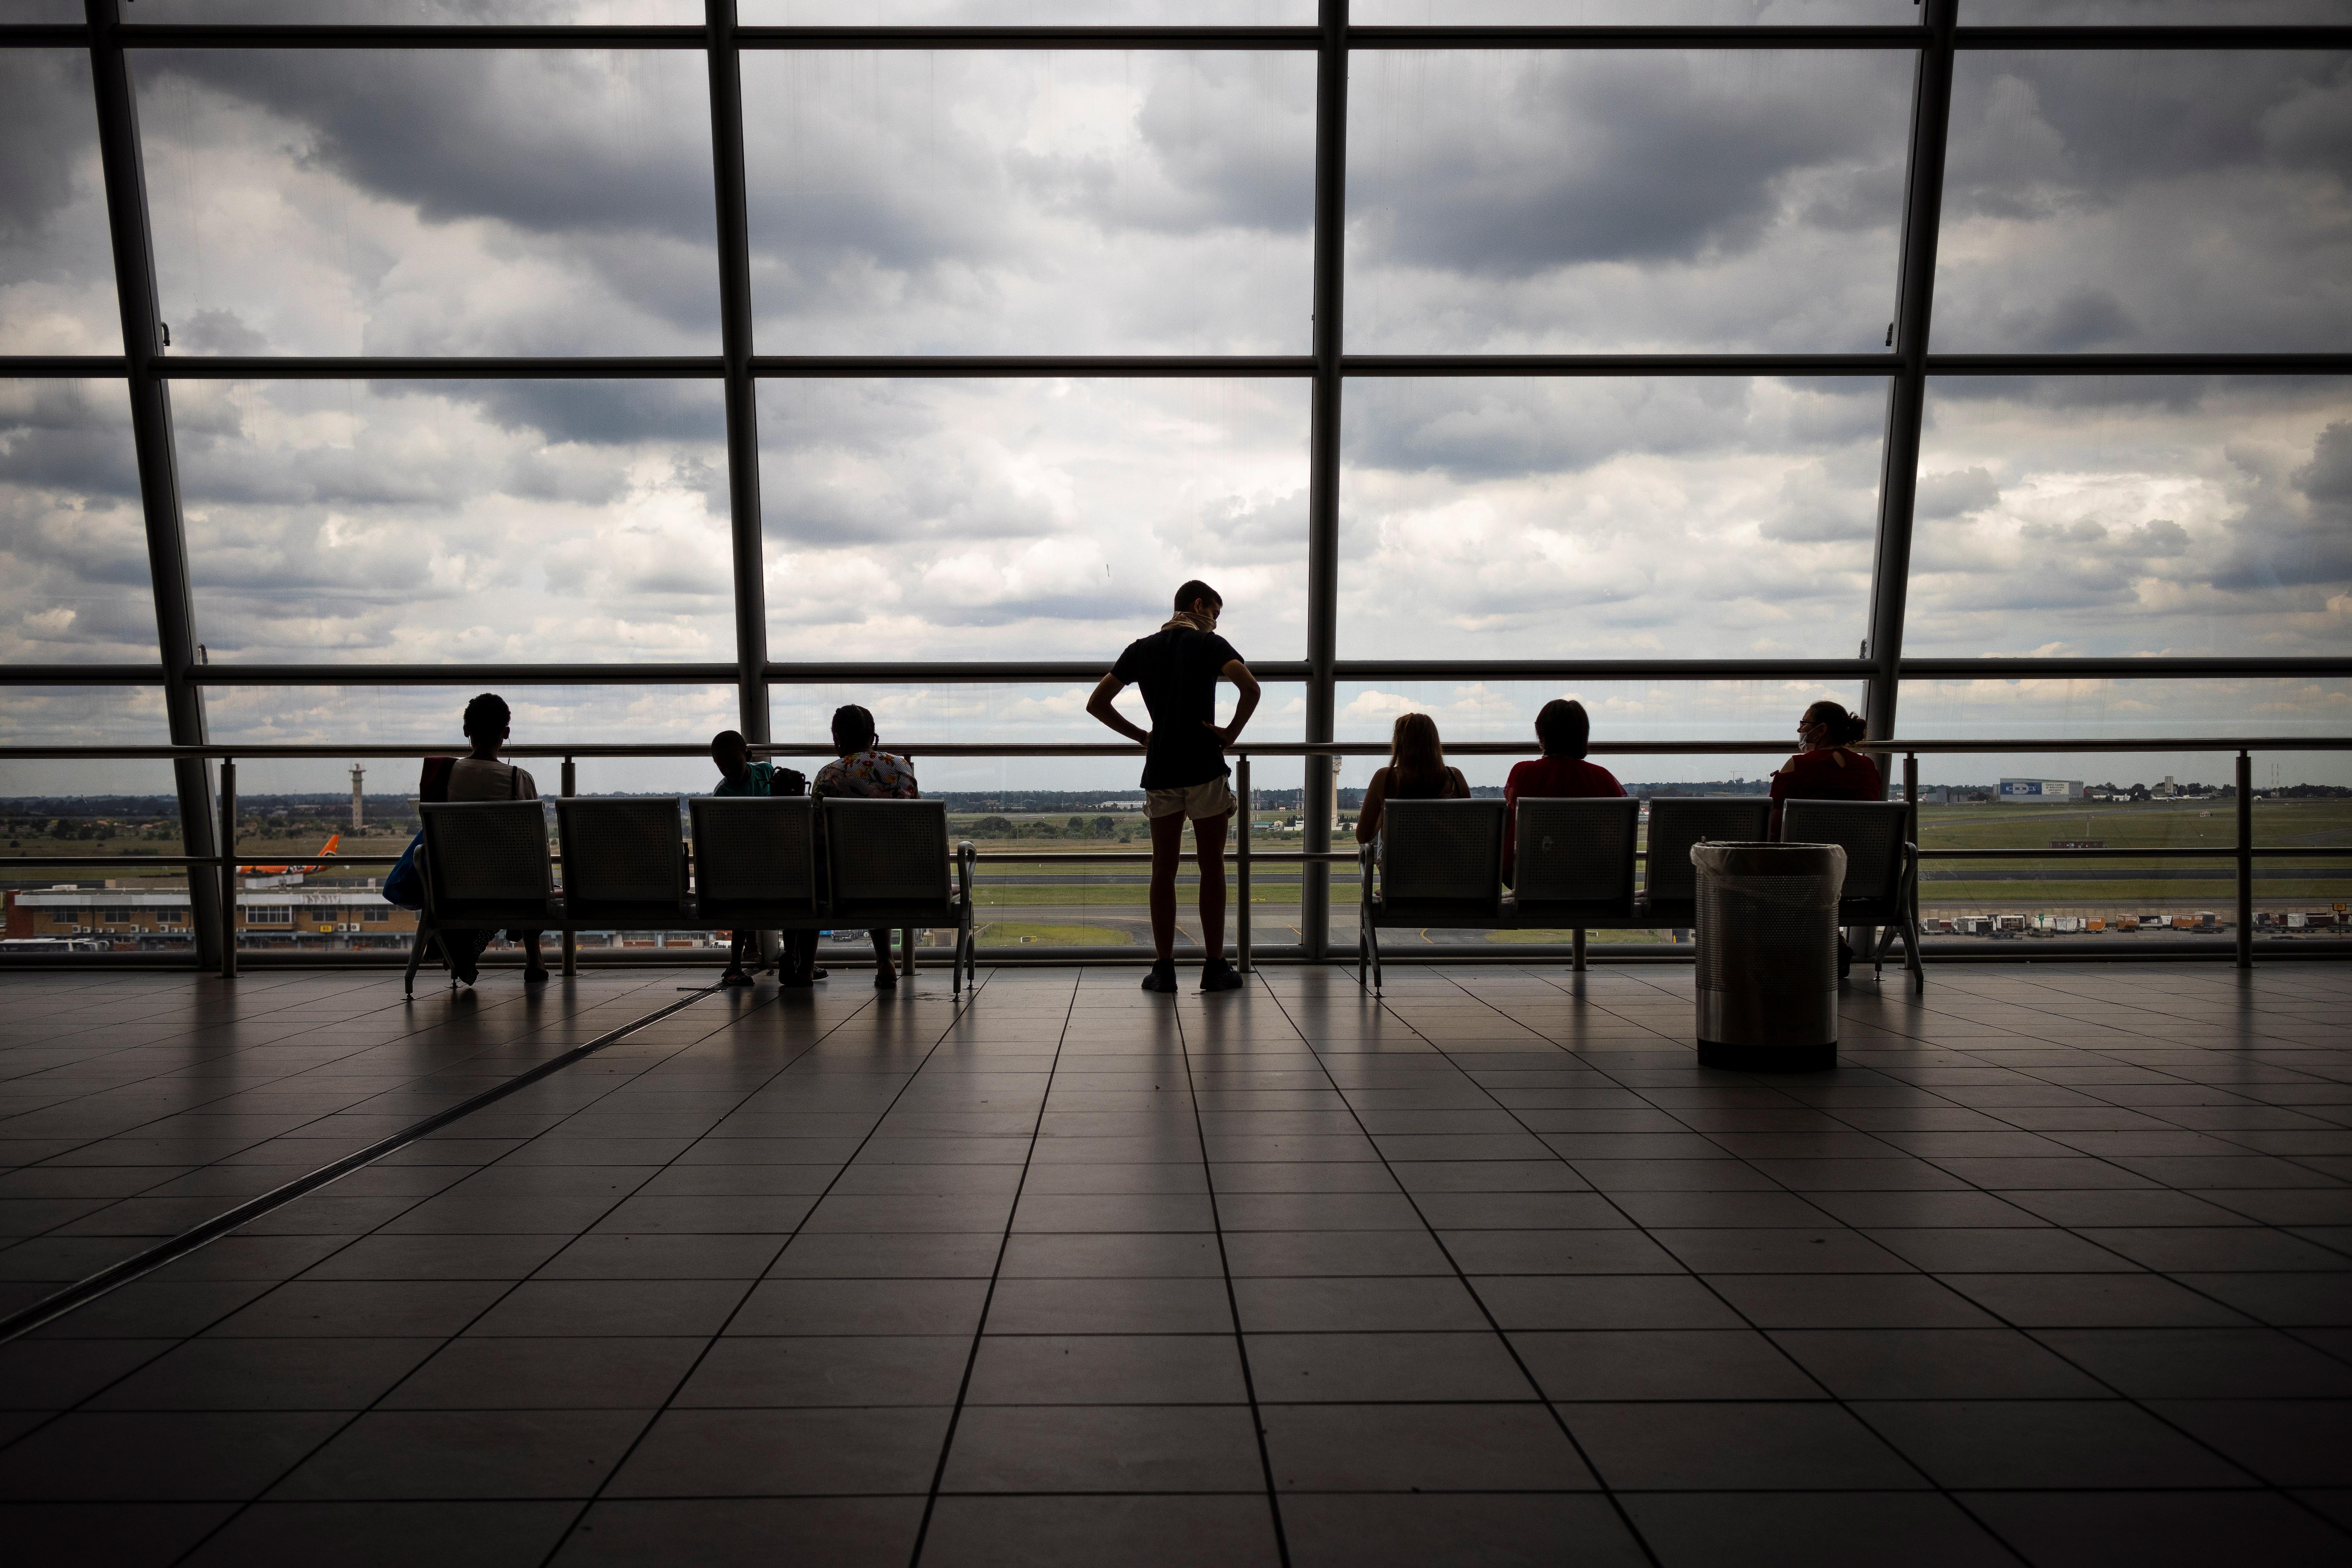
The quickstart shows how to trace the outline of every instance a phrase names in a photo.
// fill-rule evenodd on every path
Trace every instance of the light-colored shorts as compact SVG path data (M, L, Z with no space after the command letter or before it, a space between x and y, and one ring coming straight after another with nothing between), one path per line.
M1225 777L1222 776L1205 782L1179 788L1155 789L1147 792L1146 817L1155 819L1180 813L1191 820L1197 821L1232 816L1239 806Z

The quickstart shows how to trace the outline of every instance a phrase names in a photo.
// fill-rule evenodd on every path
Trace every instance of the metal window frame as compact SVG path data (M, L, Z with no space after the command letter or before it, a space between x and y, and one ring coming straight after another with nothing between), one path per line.
M1920 427L1928 382L1942 375L2352 374L2352 353L1935 354L1927 346L1954 59L1966 50L2352 50L2351 26L1966 26L1958 0L1927 0L1915 23L1817 26L1352 26L1347 0L1319 0L1311 26L743 26L732 0L707 0L701 26L154 24L125 20L121 0L86 0L83 23L0 24L0 47L89 49L126 350L120 355L0 355L0 377L114 379L128 385L160 640L156 665L0 665L0 686L160 687L174 748L204 745L205 686L734 685L745 734L767 742L772 686L853 682L1027 683L1091 680L1101 666L1082 660L778 662L768 656L756 419L760 379L869 377L1235 377L1305 379L1310 386L1307 644L1303 658L1257 666L1261 678L1307 685L1307 744L1332 741L1336 687L1349 679L1853 679L1866 684L1873 737L1893 734L1900 681L1908 679L2352 677L2352 658L1904 658L1902 647ZM709 63L720 308L720 352L711 355L520 357L170 356L161 344L152 233L127 51L137 48L663 49L703 51ZM1299 355L793 355L754 352L740 75L743 51L1099 49L1312 51L1318 56L1310 351ZM1348 67L1356 49L1902 49L1916 58L1897 285L1896 342L1887 353L1350 354L1344 352L1343 258ZM715 378L725 384L736 656L731 663L459 665L198 664L168 390L172 379L497 379ZM1339 438L1345 381L1351 376L1882 376L1890 385L1867 644L1854 659L1341 659L1337 657ZM211 855L215 816L206 759L182 753L173 763L189 852ZM1311 864L1303 922L1317 957L1328 935L1328 867ZM1309 849L1328 851L1332 776L1308 769ZM218 893L195 879L200 905ZM219 923L199 909L200 932Z

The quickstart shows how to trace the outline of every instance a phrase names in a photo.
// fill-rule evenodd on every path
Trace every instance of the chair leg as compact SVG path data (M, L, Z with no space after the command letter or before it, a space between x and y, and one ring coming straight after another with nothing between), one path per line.
M1587 967L1587 931L1580 927L1572 931L1572 972L1584 973Z
M1376 997L1381 994L1382 987L1381 958L1376 926L1368 922L1363 929L1369 938L1370 953L1373 994Z
M419 968L427 944L432 939L432 927L421 918L412 946L404 979L404 996L413 1000L415 977Z

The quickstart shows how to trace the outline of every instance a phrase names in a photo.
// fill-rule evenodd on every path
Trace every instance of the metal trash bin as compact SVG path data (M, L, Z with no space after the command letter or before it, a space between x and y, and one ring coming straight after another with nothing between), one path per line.
M1834 845L1700 842L1689 851L1696 874L1696 1006L1698 1055L1701 1065L1748 1070L1806 1071L1834 1067L1838 1035L1837 915L1847 857Z

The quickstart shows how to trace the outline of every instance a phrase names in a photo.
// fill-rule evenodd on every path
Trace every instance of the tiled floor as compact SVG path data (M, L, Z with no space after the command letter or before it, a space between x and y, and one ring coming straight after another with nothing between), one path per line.
M1927 994L1853 993L1837 1072L1764 1080L1696 1067L1686 968L1394 970L1384 1005L1337 971L1272 970L1240 994L1147 998L1130 969L997 971L960 1011L939 979L879 1003L859 977L812 994L716 995L0 1351L0 1529L13 1563L2301 1563L2352 1559L2352 969L2310 964L1938 967ZM139 982L181 1018L249 1007L251 980ZM322 989L320 1030L345 1030L359 1002ZM90 1061L121 1046L106 1021L80 1036Z
M226 986L151 972L37 973L0 976L0 1310L10 1312L247 1200L376 1142L676 998L680 979L708 984L708 972L592 971L568 985L530 994L509 973L477 993L453 992L424 976L414 1003L382 972L258 972ZM316 1200L346 1210L352 1229L406 1208L405 1184L372 1172Z

